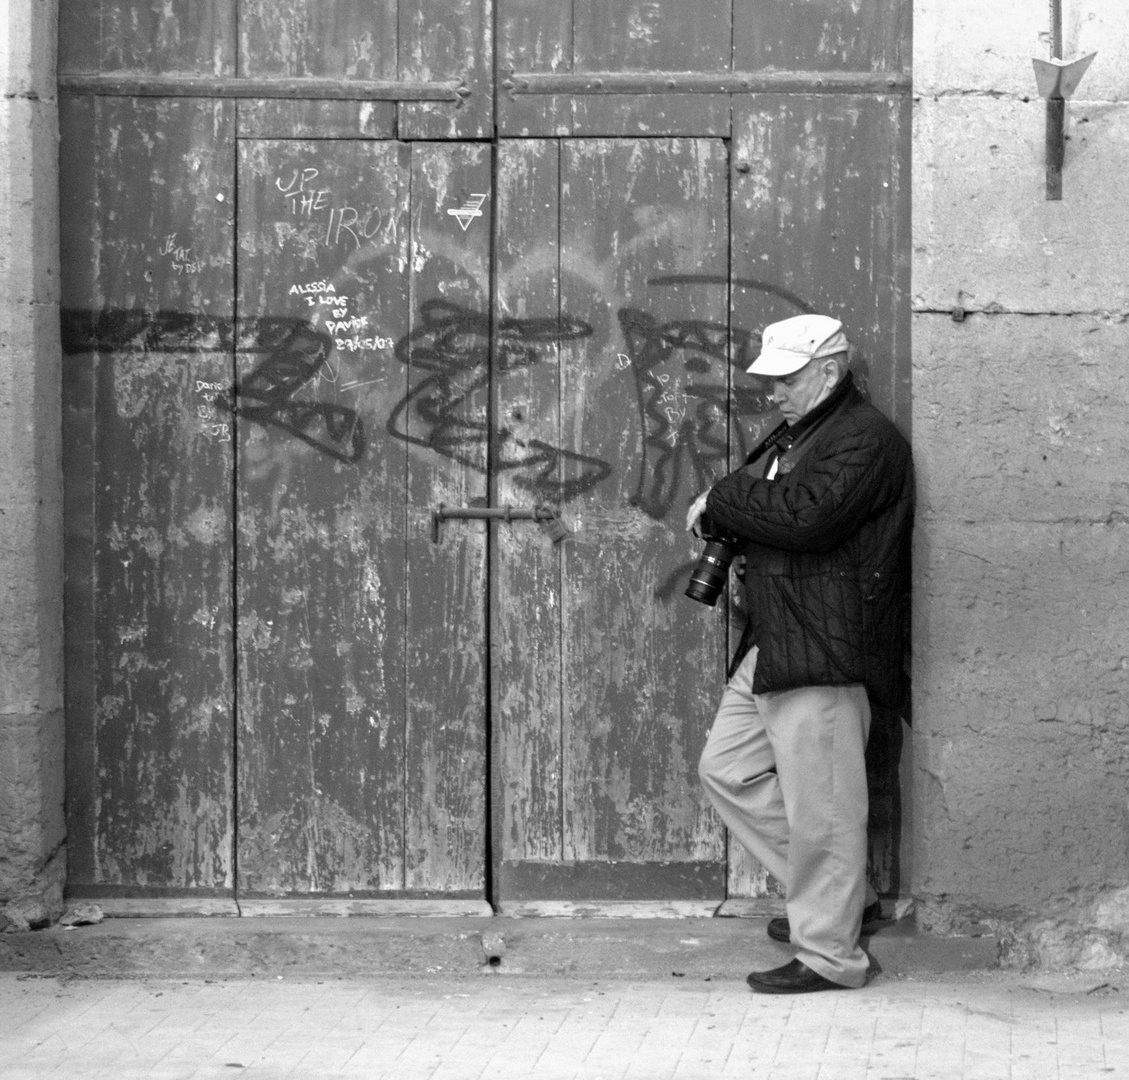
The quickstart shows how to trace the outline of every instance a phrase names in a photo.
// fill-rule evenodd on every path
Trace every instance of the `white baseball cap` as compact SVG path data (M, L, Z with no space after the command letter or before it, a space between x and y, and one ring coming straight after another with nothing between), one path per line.
M747 370L751 374L770 377L783 377L799 370L812 360L848 351L848 342L840 321L825 315L803 314L771 324L763 331L761 353Z

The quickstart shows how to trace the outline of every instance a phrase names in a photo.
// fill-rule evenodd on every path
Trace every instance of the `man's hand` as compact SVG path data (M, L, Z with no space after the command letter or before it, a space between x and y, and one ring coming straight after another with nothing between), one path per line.
M690 507L687 514L686 523L686 529L695 535L699 535L697 529L698 523L705 511L706 502L709 494L709 488L706 491L699 495Z

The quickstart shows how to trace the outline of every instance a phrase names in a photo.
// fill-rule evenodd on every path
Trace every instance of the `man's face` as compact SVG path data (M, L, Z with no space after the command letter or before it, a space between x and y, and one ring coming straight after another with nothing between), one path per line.
M772 399L789 425L794 424L829 396L838 380L838 367L834 361L829 362L827 357L808 362L804 367L789 375L772 379Z

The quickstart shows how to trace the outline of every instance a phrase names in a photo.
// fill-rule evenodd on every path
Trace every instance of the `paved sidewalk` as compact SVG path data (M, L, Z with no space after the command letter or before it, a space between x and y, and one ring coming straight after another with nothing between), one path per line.
M0 973L0 1076L5 1080L40 1078L186 1080L190 1078L424 1080L704 1080L721 1076L765 1080L1033 1080L1129 1077L1129 976L1028 976L995 972L950 974L936 980L880 975L864 990L786 997L754 996L738 979L694 976L640 979L535 977L484 972L476 975L433 975L337 979L272 976L249 979L78 979Z

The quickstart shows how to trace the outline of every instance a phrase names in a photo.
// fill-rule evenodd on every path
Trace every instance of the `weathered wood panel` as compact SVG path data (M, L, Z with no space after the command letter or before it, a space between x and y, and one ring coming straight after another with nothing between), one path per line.
M487 535L482 522L450 521L440 524L438 542L431 537L431 512L440 503L455 507L484 504L487 497L492 152L488 145L419 144L412 151L411 284L411 333L397 350L408 371L408 392L387 423L408 446L406 567L407 731L404 765L406 789L406 881L410 888L481 892L485 888L486 840L486 575Z
M643 135L728 137L730 129L730 108L728 96L721 94L660 94L644 95L619 94L604 96L582 96L575 100L573 131L578 136L618 136Z
M168 73L231 74L234 66L236 31L236 0L59 0L59 71L64 72L134 71Z
M249 77L331 77L342 81L398 78L398 0L240 0L240 73ZM391 137L395 132L396 107L392 102L264 101L240 105L240 135L267 138Z
M857 379L878 406L908 433L910 410L908 100L900 97L852 97L805 95L766 95L742 102L735 110L732 194L733 323L755 343L766 324L805 311L820 311L841 319L855 348L851 361ZM871 759L880 763L871 786L874 805L871 820L872 872L879 890L897 889L897 754L893 745L883 750L879 741L900 735L900 728L876 722ZM780 892L735 842L730 851L730 896ZM742 420L762 431L776 423L777 415L760 413L754 406Z
M908 71L911 61L912 5L903 0L815 0L799 3L794 0L760 0L756 3L735 3L733 7L734 25L734 64L736 70L774 69L808 71Z
M466 139L491 137L493 133L494 100L493 79L493 6L491 0L399 0L399 72L401 78L435 80L462 79L469 94L460 104L434 103L403 104L399 106L399 136L411 139L437 138Z
M610 5L602 0L580 0L569 6L546 0L501 0L499 7L499 128L504 135L728 135L730 122L729 97L725 94L671 93L661 87L653 94L512 95L505 86L509 73L658 72L725 72L730 71L732 0L709 0L691 5L679 0L631 0Z
M499 506L549 504L567 518L561 461L560 393L560 340L587 335L588 324L561 314L559 291L559 150L557 142L524 140L502 143L499 149L494 354L493 358L495 503ZM532 522L496 527L492 582L492 711L496 767L493 779L495 863L561 859L562 711L561 657L560 548Z
M563 855L566 863L648 864L652 872L631 887L664 896L664 874L683 877L681 866L704 861L718 870L692 873L704 895L721 896L721 829L700 791L695 769L724 669L724 618L681 595L698 546L683 529L684 510L694 493L726 469L727 324L725 278L727 259L726 147L709 140L585 140L561 146L561 313L591 324L592 334L561 343L563 440L566 450L608 468L608 477L576 494L565 509L576 535L562 549L563 670Z
M241 142L238 306L241 346L237 410L237 555L239 670L239 884L245 894L365 893L404 888L404 616L403 517L405 462L403 445L383 432L382 418L404 392L405 378L394 348L408 327L407 286L409 172L406 148L390 142Z
M579 70L633 71L716 71L729 69L732 11L732 0L706 0L690 6L682 0L626 0L613 4L597 0L573 0L575 55Z
M238 129L240 138L273 139L297 138L314 139L364 138L369 139L388 139L394 137L396 108L391 102L277 101L246 100L238 103Z
M231 428L212 406L216 388L231 384L232 170L233 109L221 102L69 102L63 106L64 131L77 155L64 171L64 366L69 434L77 439L66 460L68 523L68 847L70 883L74 889L229 890L232 886L233 778Z
M347 79L380 79L397 77L397 0L239 0L241 40L241 73L251 77L268 75L325 76Z
M682 0L628 0L610 5L605 0L574 0L574 66L576 71L729 71L732 46L732 0L699 0L691 5ZM649 95L584 96L577 98L574 110L574 133L580 135L729 135L729 100L727 95L658 93Z

